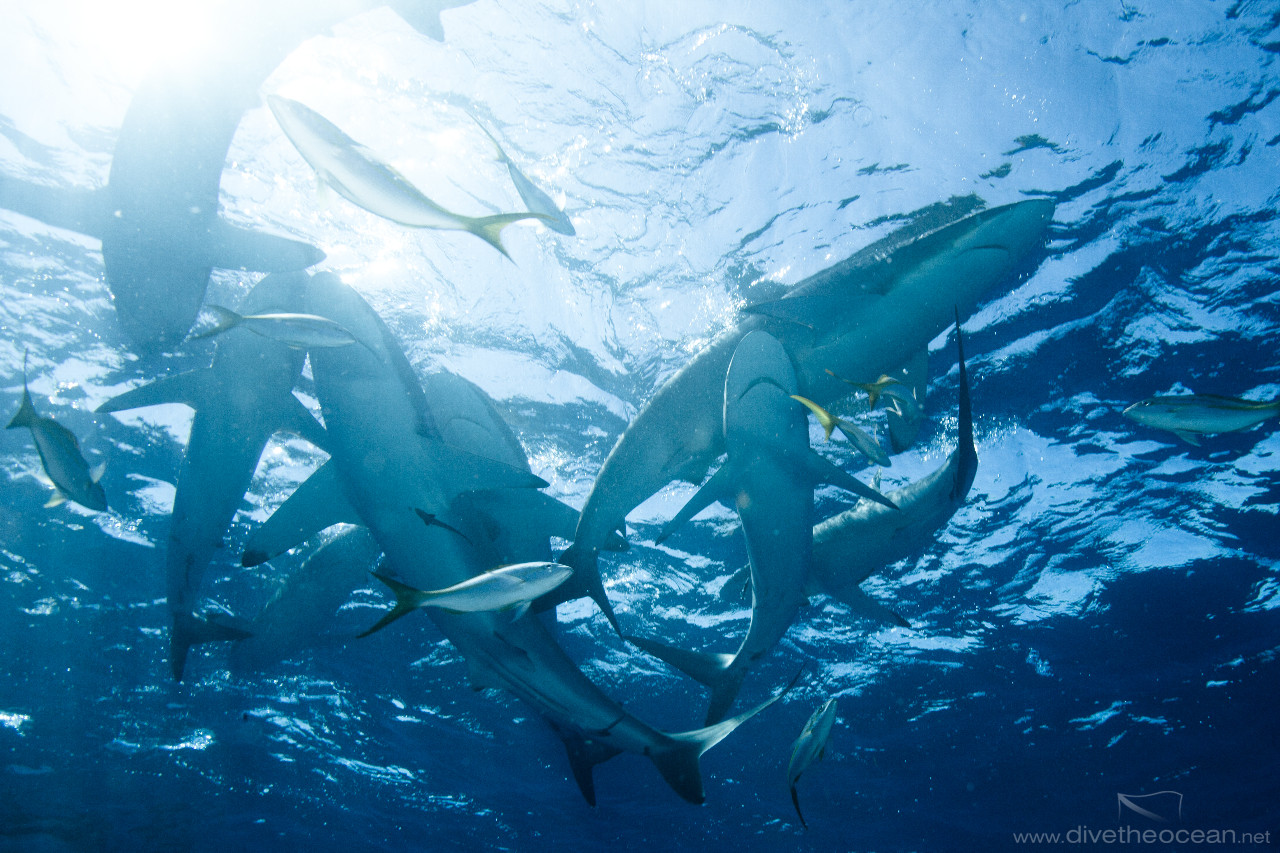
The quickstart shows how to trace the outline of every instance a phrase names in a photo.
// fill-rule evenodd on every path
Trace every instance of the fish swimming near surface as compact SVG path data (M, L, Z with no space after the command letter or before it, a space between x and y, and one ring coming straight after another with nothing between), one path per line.
M1255 401L1209 394L1154 396L1133 404L1122 412L1125 417L1143 425L1170 431L1189 443L1199 446L1201 435L1240 431L1251 428L1274 416L1280 415L1280 399L1269 401Z
M892 502L810 449L806 411L790 398L796 387L795 371L781 343L767 333L759 330L748 333L738 345L724 380L723 413L727 460L656 538L658 542L698 512L717 501L736 508L746 541L752 584L752 609L749 629L735 654L711 654L674 648L649 639L627 636L632 642L711 688L707 725L726 718L749 669L783 637L805 599L805 585L810 571L815 485L830 483L892 508Z
M366 341L380 340L374 329L384 330L377 355L355 347L323 349L311 354L315 388L327 428L331 458L254 533L264 532L263 541L249 540L255 559L268 557L304 540L338 520L365 525L383 552L385 569L417 589L440 589L468 580L494 564L482 518L463 517L452 509L455 498L470 491L533 490L545 484L521 467L449 446L410 364L381 320L357 294L332 277L317 277L311 292L317 306ZM530 612L516 618L490 610L456 614L430 607L424 611L467 662L473 686L503 689L524 700L545 718L565 743L574 777L588 802L595 803L592 767L624 751L647 757L681 798L700 803L705 799L698 757L777 697L716 725L690 732L666 733L647 725L611 699L572 662L537 615ZM424 524L414 508L443 519L467 538L434 524Z
M978 212L956 220L950 211L942 226L922 213L915 226L896 232L840 263L805 279L780 300L750 307L741 321L702 351L658 389L625 430L604 462L583 508L572 546L557 558L575 568L575 576L559 591L581 594L583 589L599 586L598 554L606 538L624 530L627 514L675 479L699 484L724 448L719 400L726 370L740 340L756 328L777 336L795 364L799 394L824 407L848 393L851 388L835 376L878 376L921 361L929 342L950 325L955 306L966 315L983 295L1008 276L1043 243L1054 209L1053 201L1034 199ZM618 624L607 604L601 606L614 626Z
M233 225L219 214L220 179L243 112L255 102L260 85L295 48L341 21L379 6L388 6L427 37L443 39L439 11L462 3L437 0L335 0L264 4L255 0L225 0L215 17L202 16L189 32L174 32L175 59L156 68L140 83L127 110L115 142L107 185L95 190L43 186L0 175L0 205L50 224L100 239L107 282L121 328L141 353L165 352L181 344L198 313L213 268L277 272L300 271L323 260L325 252L305 242Z
M413 588L385 574L374 572L374 576L390 588L396 596L395 608L371 627L357 636L364 637L376 632L418 608L435 607L456 613L474 612L484 610L513 611L513 619L522 616L533 600L553 589L569 577L573 571L568 567L554 562L531 562L500 567L480 574L441 590L426 591Z
M807 824L800 809L796 784L802 774L812 765L823 758L836 717L837 708L836 699L832 697L816 710L807 721L793 745L787 769L787 776L791 797L797 814L803 826L807 829Z
M908 627L908 621L861 590L860 584L873 574L899 560L919 553L964 503L976 475L978 460L974 443L970 391L961 334L957 324L958 382L958 445L939 468L922 479L886 493L898 508L891 511L876 503L863 502L813 527L813 559L807 589L809 594L826 594L846 604L856 613L874 620Z
M508 225L526 219L551 220L546 214L530 211L479 217L470 217L449 211L426 196L402 175L367 148L348 136L330 121L302 103L277 94L270 94L265 100L287 137L324 182L354 204L390 221L410 227L465 231L479 237L509 258L501 239L501 231Z
M68 499L90 510L106 511L108 507L104 490L100 483L105 466L99 466L91 470L82 453L76 436L69 430L50 418L39 415L35 409L28 389L26 371L26 357L24 353L24 378L23 395L19 410L8 424L8 430L23 427L30 429L46 477L51 481L55 491L46 507L56 506Z
M167 403L181 403L195 409L186 450L178 473L166 553L166 596L173 623L170 633L170 659L174 677L181 681L190 647L207 641L242 639L246 629L216 613L206 616L196 613L209 563L222 551L228 528L240 507L268 440L280 430L297 434L321 448L326 442L324 430L292 391L301 373L306 353L238 326L220 335L210 367L158 379L112 398L97 408L99 414ZM263 278L246 297L241 310L248 314L297 310L311 279L306 273L278 273Z
M855 425L833 415L825 408L798 394L790 397L811 410L824 430L826 440L829 440L833 432L838 429L854 447L871 461L883 467L889 467L892 463L889 457L872 437Z
M296 349L307 349L350 345L358 342L354 335L330 319L318 315L293 312L276 312L242 315L222 306L207 303L201 310L190 336L192 340L213 337L233 328L243 328L256 334L285 344Z
M525 175L511 159L492 132L472 114L472 119L479 125L493 143L497 160L507 167L510 178L521 198L530 211L545 215L544 224L553 230L569 236L575 235L576 231L571 221L554 201Z

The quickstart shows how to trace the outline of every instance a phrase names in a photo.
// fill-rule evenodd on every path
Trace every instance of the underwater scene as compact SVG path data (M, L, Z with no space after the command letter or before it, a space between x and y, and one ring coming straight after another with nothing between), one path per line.
M0 467L0 852L110 850L824 851L1276 850L1280 836L1280 8L1270 2L839 2L304 0L4 0L0 38Z

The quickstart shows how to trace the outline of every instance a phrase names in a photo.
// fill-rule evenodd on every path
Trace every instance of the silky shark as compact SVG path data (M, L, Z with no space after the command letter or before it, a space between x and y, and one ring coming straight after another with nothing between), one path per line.
M244 629L196 612L206 569L223 544L230 523L240 507L268 439L277 431L291 431L321 447L326 443L322 427L291 392L302 370L305 353L241 327L228 330L219 337L210 367L159 379L112 398L96 409L103 413L168 403L186 404L195 410L186 451L178 475L166 555L166 594L173 621L170 637L170 659L174 677L181 680L190 646L213 640L231 640L243 637ZM301 303L310 277L304 272L267 275L247 296L241 308L246 314L296 310Z
M218 215L220 178L234 134L245 111L259 103L258 90L265 79L301 43L349 17L386 4L431 37L442 37L438 11L459 4L408 0L300 0L266 3L251 0L232 0L188 36L179 59L155 70L140 84L127 111L115 145L107 186L97 190L50 188L11 178L0 178L0 205L51 224L101 239L106 277L123 331L142 352L170 350L182 341L199 311L213 267L274 272L302 270L322 260L325 253L306 243L235 226Z
M297 490L262 527L254 559L270 556L338 520L366 525L384 554L383 570L420 589L448 588L494 567L495 549L487 546L482 522L449 514L455 497L473 490L530 489L546 484L518 466L448 446L406 358L380 319L358 295L332 277L318 276L313 294L324 313L365 340L376 340L380 358L357 346L311 352L315 387L326 425L331 459ZM566 744L575 778L586 800L595 802L592 766L624 751L647 756L679 796L694 803L704 800L698 757L777 697L715 726L684 733L663 733L631 715L583 674L532 612L512 620L510 615L488 611L461 613L431 611L427 614L467 661L473 685L504 689L525 700L549 721ZM419 513L449 519L449 527L424 523Z
M976 474L978 460L974 445L970 394L961 333L957 324L957 347L959 370L958 413L958 444L941 467L922 479L885 494L898 508L890 511L880 505L863 502L813 527L813 559L808 586L809 594L824 593L848 605L856 613L879 621L908 626L903 618L869 596L858 586L873 573L923 549L963 504Z
M582 511L572 547L558 558L576 569L578 582L598 586L598 553L607 537L623 529L629 512L674 479L698 483L724 448L718 402L725 372L740 340L753 329L766 330L780 340L796 367L799 394L825 407L851 389L840 377L863 382L905 366L950 324L954 307L967 316L979 299L1042 245L1055 206L1050 200L1036 199L978 212L940 226L933 222L897 231L842 262L804 280L782 299L751 307L737 325L720 336L659 389L623 433L605 461ZM605 613L616 627L616 619L606 604Z
M805 583L810 571L815 485L828 482L893 508L885 498L809 448L808 415L792 397L798 382L790 359L778 340L759 329L743 337L733 356L724 381L723 426L727 451L726 461L663 530L657 541L713 502L722 502L737 509L746 542L752 582L751 625L735 654L707 654L676 649L643 638L627 637L633 642L711 688L708 725L726 718L748 670L782 638L805 599Z

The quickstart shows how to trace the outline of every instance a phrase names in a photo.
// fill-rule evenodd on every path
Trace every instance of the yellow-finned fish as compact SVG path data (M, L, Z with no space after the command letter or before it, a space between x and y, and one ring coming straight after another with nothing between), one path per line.
M1143 425L1170 431L1191 444L1199 446L1199 436L1248 429L1280 413L1280 399L1271 401L1254 401L1209 394L1154 396L1135 403L1124 410L1123 416Z
M470 217L450 211L427 197L402 175L367 148L348 136L330 121L298 101L274 94L266 96L267 103L285 134L305 160L314 168L321 180L351 202L383 218L410 227L465 231L476 235L509 258L500 238L502 229L514 222L531 218L550 220L546 214L529 211L480 217Z
M40 416L35 409L27 387L26 358L24 354L24 389L20 409L8 425L8 429L23 427L29 428L39 454L44 472L55 488L55 495L45 506L55 506L68 499L94 511L104 511L108 508L104 491L99 481L106 465L90 470L74 434L51 418Z
M793 745L787 771L788 782L793 803L803 827L808 828L799 806L796 783L805 770L823 757L836 717L836 700L833 696L827 700L808 720Z

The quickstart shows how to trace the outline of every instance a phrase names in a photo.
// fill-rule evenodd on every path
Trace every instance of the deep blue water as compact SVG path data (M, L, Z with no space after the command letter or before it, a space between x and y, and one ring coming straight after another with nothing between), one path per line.
M581 507L611 446L659 385L752 302L850 255L929 203L976 196L989 207L1046 195L1058 203L1046 250L993 292L964 324L980 463L968 502L917 558L887 567L864 586L912 624L883 628L817 596L745 686L743 702L761 700L806 667L798 686L703 757L707 803L683 803L642 756L622 755L595 768L596 807L582 801L557 738L529 707L501 693L469 690L465 665L426 618L353 642L387 600L370 579L304 649L239 657L225 642L195 649L180 684L169 674L164 564L170 509L191 415L182 406L95 416L97 405L146 379L208 363L207 343L140 355L117 321L98 239L0 209L2 411L18 411L25 352L34 404L78 435L91 464L105 462L109 513L50 507L28 431L0 432L5 491L0 519L0 850L158 849L381 849L1014 850L1112 846L1070 842L1088 830L1186 831L1141 849L1272 849L1280 845L1280 661L1280 440L1275 421L1193 445L1120 416L1127 404L1154 394L1194 391L1270 400L1280 396L1280 183L1280 13L1272 3L859 4L479 3L443 12L444 41L422 35L382 8L301 42L261 86L313 104L447 205L479 216L520 202L468 112L498 132L509 155L570 214L575 237L524 223L505 232L510 261L467 234L402 229L324 192L262 105L247 102L220 179L225 217L310 242L380 312L419 373L452 369L490 393L554 496ZM111 11L69 2L7 4L0 42L0 176L66 191L106 186L120 127L136 94L173 72L249 66L259 47L234 2L200 4L192 21L162 4L131 2ZM630 516L630 552L602 559L605 585L625 627L687 647L732 650L748 623L748 604L721 591L746 557L732 514L714 510L659 548L652 538L693 490L675 484ZM595 607L583 600L559 608L559 640L604 690L640 718L674 731L700 726L706 701L696 684L618 640ZM304 550L249 571L238 566L247 536L324 457L299 438L273 440L203 589L212 604L251 618L307 556ZM920 440L882 472L886 489L930 473L954 446L957 387L953 335L931 343L928 415ZM832 694L840 709L827 753L798 783L808 829L796 822L784 775L791 744L809 714ZM1178 792L1182 815L1162 824L1119 808L1117 796ZM237 305L259 274L215 270L207 299ZM1191 831L1234 833L1235 844L1191 844ZM1014 833L1061 833L1058 844L1019 842ZM833 515L843 496L825 489L818 508ZM19 207L7 182L0 207Z

